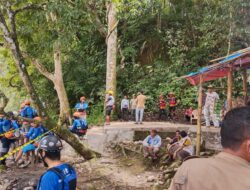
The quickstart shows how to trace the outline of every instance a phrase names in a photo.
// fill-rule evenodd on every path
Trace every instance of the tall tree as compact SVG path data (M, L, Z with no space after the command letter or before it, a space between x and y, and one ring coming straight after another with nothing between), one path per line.
M6 43L5 47L11 51L12 55L17 67L25 87L32 98L38 109L41 115L45 115L46 111L39 99L39 97L36 92L33 86L32 82L28 73L26 64L24 60L24 57L20 49L18 38L16 30L16 22L15 18L17 13L29 9L38 9L36 8L42 9L41 5L33 4L28 4L18 9L13 10L12 5L10 1L3 1L0 5L1 5L0 16L0 26L2 30L4 39ZM55 122L47 115L46 123L48 128L51 129L57 126L58 130L57 129L57 134L68 143L81 155L86 159L90 159L96 156L97 154L86 147L67 129L62 126L60 126ZM55 85L57 85L57 90L65 90L64 87L62 76L61 62L60 55L60 49L57 43L54 49L55 74L56 75L49 73L39 64L35 60L34 62L41 72L43 74L52 79ZM64 95L59 94L60 96Z
M10 50L12 54L17 68L19 72L21 78L31 98L34 102L40 115L44 116L46 115L46 111L35 90L32 83L27 71L26 67L27 67L20 49L19 44L17 37L16 30L16 25L15 20L16 14L22 11L30 8L30 5L22 7L19 9L13 10L11 7L11 3L8 1L3 0L1 4L2 4L0 11L0 27L3 33L3 36L5 40L7 46ZM8 19L8 24L6 21L4 14L4 12L6 12Z
M107 48L107 53L106 80L106 90L112 90L116 95L116 71L117 51L117 31L118 21L116 15L116 7L115 3L111 1L107 3L107 15L108 29L108 33L106 38Z

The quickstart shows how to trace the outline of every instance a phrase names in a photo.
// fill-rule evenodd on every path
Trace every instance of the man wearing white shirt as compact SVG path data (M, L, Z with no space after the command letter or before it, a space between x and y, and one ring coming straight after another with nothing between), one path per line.
M126 121L128 120L129 108L129 101L127 95L126 97L125 95L123 100L122 98L121 105L122 118L125 122Z
M214 127L219 127L219 123L215 112L215 107L216 103L219 99L219 95L214 91L212 86L210 84L208 87L208 92L206 94L206 98L204 108L204 113L206 125L206 127L210 127L210 120L214 121L213 122Z

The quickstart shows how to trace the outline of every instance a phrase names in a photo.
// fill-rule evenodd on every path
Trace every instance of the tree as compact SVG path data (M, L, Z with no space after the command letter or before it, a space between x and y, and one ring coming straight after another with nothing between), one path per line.
M59 101L60 109L60 121L62 122L66 122L64 121L69 120L71 124L70 109L67 93L64 84L63 75L61 53L61 49L59 39L54 42L53 52L54 68L54 72L50 72L44 67L42 63L40 63L38 59L32 58L31 59L33 64L41 74L51 81L53 82L55 90L56 90ZM51 22L56 24L57 19L55 15L51 12L50 14L51 18ZM50 19L48 19L49 23Z
M117 31L118 21L116 17L116 7L114 2L111 2L107 3L107 15L108 29L108 33L106 38L107 48L107 52L106 79L106 90L112 90L115 94L116 92L116 71L117 51Z
M13 10L12 5L10 1L3 1L1 4L2 9L0 11L0 26L2 30L5 42L6 42L5 47L10 50L12 54L21 77L26 88L28 92L34 101L38 109L40 114L44 116L46 111L39 99L39 97L36 92L30 79L30 77L27 71L26 66L23 55L20 49L16 29L16 25L15 18L18 13L25 10L30 9L37 8L41 9L41 5L33 4L28 4L18 9ZM99 154L97 154L86 147L67 129L62 126L58 126L59 124L55 123L47 114L46 125L50 129L57 127L58 129L57 134L68 143L81 155L86 159L90 159ZM59 90L63 90L65 91L61 93L66 93L64 88L62 77L62 73L60 55L60 51L59 46L56 46L54 50L55 71L56 77L47 72L38 62L33 60L33 62L42 73L52 80L52 78L60 97L66 95L64 94L60 94ZM6 21L6 16L8 19L8 24ZM64 106L64 105L59 108Z
M30 6L26 6L21 8L14 11L11 7L11 3L8 1L4 1L1 3L2 7L0 11L0 27L3 33L4 38L8 48L12 53L16 66L19 72L21 78L32 100L34 101L40 115L44 116L46 115L46 111L43 106L41 101L39 99L34 88L27 71L25 61L20 49L18 39L17 40L16 28L15 17L17 13L23 10L30 8ZM8 17L8 24L7 24L3 11L6 11L6 13Z

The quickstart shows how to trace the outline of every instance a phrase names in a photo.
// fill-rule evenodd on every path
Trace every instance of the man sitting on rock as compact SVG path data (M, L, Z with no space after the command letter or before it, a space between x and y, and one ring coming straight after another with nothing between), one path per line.
M222 123L221 132L220 130L221 138L221 143L224 151L213 157L207 158L200 158L192 159L185 161L182 165L178 170L172 181L172 186L171 184L170 190L250 190L250 182L249 178L250 174L250 107L240 107L232 110L227 113Z
M150 157L155 160L156 158L157 160L157 154L159 151L161 144L161 137L157 134L157 130L153 129L150 131L150 135L145 138L143 142L144 152L144 156L145 158Z

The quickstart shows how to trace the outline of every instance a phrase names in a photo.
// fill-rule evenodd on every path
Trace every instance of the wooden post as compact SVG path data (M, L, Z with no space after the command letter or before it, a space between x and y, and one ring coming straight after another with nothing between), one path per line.
M247 71L244 67L242 74L243 82L243 96L245 105L247 105L248 98L247 93Z
M202 97L203 93L202 92L203 76L201 74L200 76L200 80L198 94L198 113L197 124L197 128L196 145L196 155L199 156L200 154L201 138L201 124L202 108Z
M228 73L227 82L227 111L231 110L232 108L232 91L233 83L232 85L233 81L233 70L231 66L230 69Z

